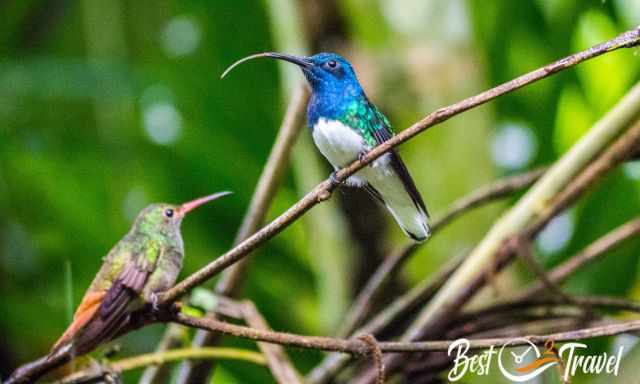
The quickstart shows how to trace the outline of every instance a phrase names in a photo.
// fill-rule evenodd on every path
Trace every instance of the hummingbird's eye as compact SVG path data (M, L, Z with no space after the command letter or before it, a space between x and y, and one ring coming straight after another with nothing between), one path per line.
M329 68L334 69L335 69L338 65L337 61L334 60L330 60L326 63Z
M173 217L174 215L174 210L170 208L169 208L164 211L164 215L169 218Z

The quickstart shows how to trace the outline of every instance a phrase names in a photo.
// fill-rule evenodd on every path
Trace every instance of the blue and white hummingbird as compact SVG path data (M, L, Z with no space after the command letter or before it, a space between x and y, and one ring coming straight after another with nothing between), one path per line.
M369 101L350 63L343 57L334 53L321 53L307 57L300 57L274 52L257 53L244 58L231 65L223 74L222 78L236 66L248 60L264 57L282 60L295 64L300 67L312 90L307 110L308 125L311 130L314 142L320 151L336 171L348 165L365 154L374 147L390 139L394 133L387 118ZM430 233L427 208L412 178L397 151L394 148L344 181L348 186L363 187L374 197L385 205L405 233L415 241L423 241L429 237Z

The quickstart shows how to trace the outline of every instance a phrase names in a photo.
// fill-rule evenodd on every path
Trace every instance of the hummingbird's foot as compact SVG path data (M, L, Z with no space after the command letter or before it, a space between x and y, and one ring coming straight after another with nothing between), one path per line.
M369 151L363 150L358 153L358 160L361 161L363 160L366 155L367 155Z
M157 313L160 312L159 298L157 294L155 292L151 292L149 295L149 299L151 304L152 311Z

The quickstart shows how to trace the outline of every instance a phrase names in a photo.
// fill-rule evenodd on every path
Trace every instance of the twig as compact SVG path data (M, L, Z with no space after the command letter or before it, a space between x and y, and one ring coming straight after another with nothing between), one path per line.
M507 197L529 186L535 182L547 171L547 167L541 167L517 175L509 176L491 183L472 192L468 195L455 201L449 209L439 218L434 220L433 226L435 231L447 225L456 218L472 209L493 201Z
M500 328L476 333L469 337L471 339L492 339L497 338L508 339L519 338L523 335L556 333L569 332L578 329L583 329L601 325L606 322L602 320L597 321L579 316L568 316L549 319L542 319L537 321L533 321L522 324L509 324Z
M455 201L444 214L433 220L431 229L433 234L450 223L456 218L472 209L508 196L532 184L543 174L546 168L539 168L534 170L502 179L482 187ZM354 301L354 303L348 312L337 335L343 337L351 335L353 331L362 321L368 313L371 306L381 289L412 254L419 248L420 244L413 243L404 246L387 257L372 275Z
M25 364L16 369L8 379L2 382L5 384L9 384L30 383L34 382L39 378L54 369L63 365L71 360L72 356L69 354L59 354L50 358L45 356Z
M519 313L524 309L531 309L537 307L576 305L580 307L584 305L597 308L621 310L640 313L640 302L617 297L603 296L592 296L576 295L571 297L576 304L568 303L557 297L548 296L538 297L538 296L519 299L512 301L499 303L471 311L464 312L455 319L454 324L468 321L488 315L492 315L499 316L505 313L512 312Z
M355 299L353 304L348 311L337 333L337 337L348 337L361 323L369 312L377 296L388 281L394 276L396 272L404 263L404 262L418 247L418 243L413 243L404 246L387 256L367 281L365 285Z
M640 303L623 298L604 296L572 296L574 303L568 303L556 296L548 296L544 297L534 297L521 300L495 304L475 310L462 313L451 322L444 337L453 339L470 333L474 333L476 329L489 328L504 326L505 322L513 324L523 319L527 320L541 316L546 318L553 314L562 315L577 312L555 312L555 308L575 309L579 310L578 314L582 316L582 310L584 306L595 309L618 310L640 313ZM590 314L586 319L597 318ZM534 314L533 318L529 313Z
M551 307L544 306L540 307L524 308L519 311L503 311L497 314L485 312L480 316L467 321L458 323L458 320L444 333L443 338L448 339L458 339L458 338L472 335L477 338L481 337L485 334L490 333L495 337L502 337L506 336L503 332L508 328L521 329L526 324L562 319L571 319L584 322L587 319L594 319L591 317L585 318L584 314L579 310L563 306ZM519 334L524 334L524 332L519 332Z
M549 292L556 295L558 298L567 303L578 305L572 298L561 289L547 276L547 272L545 270L535 259L532 252L532 241L530 238L522 237L514 237L512 240L516 249L516 255L520 257L530 269L536 274L538 278ZM585 310L589 310L589 308L585 306Z
M227 323L211 318L196 318L187 316L183 314L176 314L173 320L181 324L201 329L205 329L247 339L301 348L328 351L333 351L362 356L366 356L370 351L369 343L358 338L348 339L314 336L308 336L262 330ZM601 326L544 335L526 335L522 337L534 343L543 343L547 340L562 341L579 340L618 334L640 330L640 320L631 321L612 323ZM450 345L455 340L446 340L442 341L408 342L376 342L382 353L407 353L437 351L447 351ZM512 341L511 338L487 338L470 340L471 349L484 349L494 346L501 346L508 342ZM515 346L527 344L524 340L511 344Z
M391 149L433 126L467 110L474 108L502 95L513 91L584 61L617 49L632 47L640 43L640 37L639 30L635 29L626 32L613 39L550 64L482 93L447 107L437 110L385 142L375 147L365 155L335 174L335 181L341 182ZM171 302L195 287L241 259L260 245L280 232L314 206L330 197L337 184L328 179L318 185L294 205L270 223L229 251L190 276L161 296L161 303Z
M265 357L257 352L232 348L225 348L218 347L214 348L197 348L199 349L186 348L140 355L104 364L96 368L90 368L76 372L56 382L59 384L76 384L89 382L93 382L102 377L107 373L113 372L118 373L125 371L137 369L151 365L155 365L187 359L206 359L219 358L226 359L241 360L261 365L265 365L266 361Z
M640 219L634 219L622 225L591 244L577 254L548 272L548 278L555 284L561 284L575 272L586 265L596 260L625 241L633 237L640 235ZM536 282L529 288L515 296L512 300L516 301L536 296L544 290L544 286L541 282Z
M509 346L527 345L525 339L535 344L543 344L548 340L552 340L556 342L573 341L616 335L629 332L637 331L640 327L640 320L636 320L625 322L619 322L598 326L564 332L546 334L544 335L528 335L522 336L522 340L512 341L512 337L502 338L470 339L470 349L474 350L490 348L492 346L501 346L509 342ZM385 352L409 352L432 351L438 350L445 351L452 341L447 341L443 342L414 342L406 343L400 342L380 343L381 349Z

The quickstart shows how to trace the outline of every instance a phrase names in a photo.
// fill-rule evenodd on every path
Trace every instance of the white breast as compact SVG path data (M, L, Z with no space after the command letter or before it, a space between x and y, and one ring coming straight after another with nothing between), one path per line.
M320 151L336 169L346 166L353 161L358 158L359 154L367 150L368 146L362 137L352 129L341 122L336 120L328 120L321 117L313 128L313 138L316 145Z

